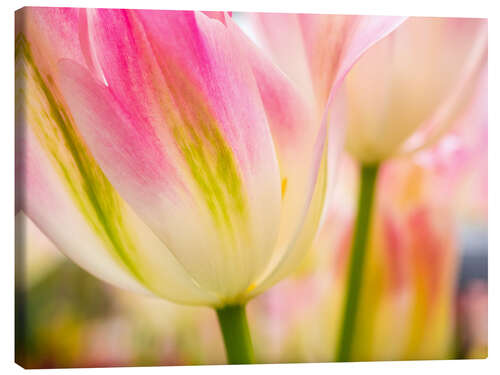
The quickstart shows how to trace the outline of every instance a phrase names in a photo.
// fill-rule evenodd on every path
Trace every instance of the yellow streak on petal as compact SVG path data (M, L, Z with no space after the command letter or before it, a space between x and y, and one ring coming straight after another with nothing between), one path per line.
M287 186L287 178L283 178L282 180L281 187L281 194L283 200L286 192Z
M248 293L255 289L257 284L255 283L251 283L246 290L245 293Z

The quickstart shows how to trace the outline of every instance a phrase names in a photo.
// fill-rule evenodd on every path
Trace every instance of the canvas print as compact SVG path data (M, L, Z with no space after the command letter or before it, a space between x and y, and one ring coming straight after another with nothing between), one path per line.
M16 11L15 49L16 185L16 362L24 368L43 368L323 362L476 358L487 358L487 211L487 51L487 19L425 17L29 7Z

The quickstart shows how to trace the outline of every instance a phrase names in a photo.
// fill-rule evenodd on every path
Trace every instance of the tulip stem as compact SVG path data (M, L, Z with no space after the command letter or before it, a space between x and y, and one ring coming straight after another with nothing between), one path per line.
M335 360L339 362L345 362L350 360L360 296L364 264L369 233L371 215L375 191L378 165L361 165L360 185L356 221L352 241L347 278L347 287L341 324L341 330L336 351L336 355Z
M230 364L249 364L254 363L254 357L250 333L249 331L245 308L245 305L229 305L222 308L216 309L217 314L220 327L223 335L228 362Z

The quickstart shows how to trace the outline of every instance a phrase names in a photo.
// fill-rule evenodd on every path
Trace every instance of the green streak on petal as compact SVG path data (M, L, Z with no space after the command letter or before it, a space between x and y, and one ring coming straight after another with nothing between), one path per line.
M30 47L24 35L20 34L16 39L16 80L20 80L16 90L16 101L33 121L28 121L35 134L55 165L57 171L61 176L70 192L73 199L91 227L111 251L113 255L117 257L137 280L145 284L145 281L132 257L136 250L128 232L124 228L125 224L122 212L122 203L120 198L101 170L78 134L71 118L58 98L50 76L44 78L38 69L33 59Z
M132 38L141 52L141 59L148 73L144 77L143 88L154 101L174 138L186 166L187 172L194 182L194 187L208 209L217 229L234 243L237 231L249 240L247 224L248 213L246 196L237 163L234 158L233 153L220 130L218 122L211 109L206 98L185 66L180 66L176 60L162 54L151 41L146 38L143 30L139 28L131 28ZM139 26L141 22L130 22Z
M235 226L245 229L244 224L246 220L247 210L241 179L231 150L225 141L215 123L209 124L201 120L196 126L202 130L197 132L188 122L173 128L174 137L187 164L191 175L195 182L218 228L226 231L234 239Z
M240 173L232 151L223 136L216 118L212 112L207 100L191 78L185 73L183 68L175 65L172 61L162 60L161 75L147 83L153 89L152 93L156 98L163 114L165 123L169 126L181 155L186 163L189 174L208 209L218 230L227 235L234 243L237 229L249 242L250 238L247 234L247 222L248 212L246 196ZM159 60L152 55L151 59Z

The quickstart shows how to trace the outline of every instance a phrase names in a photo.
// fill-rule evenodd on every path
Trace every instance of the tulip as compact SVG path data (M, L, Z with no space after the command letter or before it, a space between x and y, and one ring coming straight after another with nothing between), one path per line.
M452 356L454 333L454 296L457 272L458 243L456 239L452 205L438 193L437 184L444 180L428 168L420 165L415 161L404 160L387 163L381 170L376 202L371 223L364 273L364 283L359 295L359 302L350 360L363 361L377 360L446 359ZM341 237L332 238L326 226L317 241L335 252L332 270L333 284L328 300L337 302L328 309L335 346L340 344L343 310L344 306L340 303L348 290L346 286L354 218L351 212L340 216L331 211L328 225L335 225L343 233ZM356 166L351 163L350 170Z
M464 196L463 185L473 186L482 179L481 175L471 173L485 166L484 132L487 128L486 100L483 95L478 95L481 103L475 103L464 118L465 122L457 125L459 129L443 138L435 147L418 153L410 160L395 160L385 164L381 171L379 186L369 240L364 278L364 286L361 290L351 360L445 359L454 357L457 319L455 306L458 270L459 242L456 237L460 217L464 209L463 204L457 204ZM332 274L334 279L329 301L339 302L344 296L349 249L352 238L353 218L348 204L343 214L338 205L347 200L339 197L331 208L317 242L317 246L330 251L335 248L335 260ZM339 317L342 313L338 303L328 309L329 324L338 340ZM341 168L346 173L340 176L343 185L350 185L355 167L352 163ZM467 202L474 207L485 198L469 190ZM469 336L482 335L484 331L483 320L477 326L477 332L468 332ZM331 226L339 228L343 235L339 237L332 234ZM474 301L469 301L471 306L463 303L462 311L475 308ZM487 91L482 87L479 91L483 94Z
M70 259L101 279L126 289L186 304L211 306L217 311L230 363L250 363L253 357L244 306L248 300L286 276L296 266L314 238L325 199L328 164L326 147L328 124L316 120L308 102L294 84L255 47L226 14L214 13L54 8L26 8L17 14L16 67L18 182L26 194L18 194L17 204ZM338 61L344 73L367 47L384 33L361 35L343 47L346 56Z
M391 157L412 153L434 144L456 120L470 101L479 74L486 60L487 42L487 21L478 19L410 18L386 37L379 41L364 54L347 75L335 101L327 95L324 88L336 73L337 60L342 58L342 44L329 41L339 34L345 35L353 23L363 23L363 17L341 16L323 16L323 22L310 27L307 16L257 15L256 20L257 28L275 61L305 90L314 94L318 107L326 105L331 109L331 118L346 125L346 149L361 165L361 174L357 217L351 254L348 290L345 303L343 332L340 336L336 358L340 361L349 360L363 271L363 267L370 226L372 205L379 165ZM277 19L286 26L280 32L271 27ZM293 44L303 47L293 52L294 59L290 57Z

